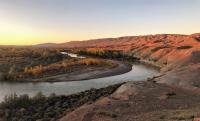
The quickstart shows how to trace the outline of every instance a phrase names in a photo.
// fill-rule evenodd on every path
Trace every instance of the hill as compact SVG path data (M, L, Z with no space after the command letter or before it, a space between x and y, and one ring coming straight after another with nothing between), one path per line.
M148 119L150 121L174 121L187 120L185 121L199 120L200 115L199 112L200 108L199 104L200 98L200 33L189 35L165 34L156 35L138 36L99 39L84 41L75 41L59 44L49 43L32 46L34 47L43 48L57 47L62 48L81 48L85 51L98 52L96 51L102 52L102 50L121 50L127 55L139 58L143 62L151 64L160 68L160 74L150 79L138 82L128 82L121 85L113 94L109 95L108 91L105 91L106 97L100 96L100 99L82 103L76 107L71 102L73 110L62 110L67 112L60 116L60 121L132 121L143 121ZM57 99L54 104L55 108L44 108L46 118L51 116L55 118L56 117L48 113L63 109L63 103L67 102L67 100L61 100ZM81 96L81 102L83 98L89 100L88 96ZM71 96L69 101L75 102ZM98 95L94 92L93 88L91 94ZM20 113L23 114L23 110L20 109ZM2 113L0 110L0 116ZM40 104L45 104L45 102Z
M122 50L130 55L136 56L146 63L152 64L152 65L160 67L161 71L159 75L147 81L141 82L129 82L119 87L112 95L102 98L95 102L91 104L86 104L62 117L59 121L66 121L70 120L75 121L98 121L102 120L107 121L143 121L148 119L150 121L177 121L182 120L186 121L199 120L200 115L198 114L200 107L199 107L200 78L200 34L184 35L174 35L164 34L162 35L155 35L132 37L125 37L107 40L103 40L100 42L95 40L91 41L83 42L85 44L80 44L79 47L88 47L90 46L83 46L91 43L90 47L87 51L98 51L98 49L107 49ZM96 44L91 44L94 42Z
M199 75L199 69L200 47L200 33L190 35L168 34L149 35L143 36L133 36L114 38L110 38L98 39L83 41L74 41L60 44L56 44L57 47L72 48L88 48L98 50L98 49L121 50L131 55L135 56L139 58L144 62L152 64L161 68L161 74L164 75L158 78L157 77L157 81L171 84L196 86L200 84L193 84L195 80L200 80L200 77L195 75ZM188 78L181 78L183 74ZM174 71L178 69L180 71ZM196 60L195 62L191 60Z
M109 38L97 39L82 41L74 41L63 43L58 44L52 43L47 43L31 46L0 46L5 48L8 47L25 47L48 48L86 48L92 50L104 49L107 50L121 50L130 55L131 56L135 56L139 58L144 62L152 64L161 68L161 75L157 80L158 82L163 83L173 84L185 86L185 85L196 86L200 85L194 80L200 80L198 75L200 71L199 72L200 44L200 33L196 33L191 35L169 34L146 35L144 36L131 36L115 38ZM183 79L181 75L185 76Z

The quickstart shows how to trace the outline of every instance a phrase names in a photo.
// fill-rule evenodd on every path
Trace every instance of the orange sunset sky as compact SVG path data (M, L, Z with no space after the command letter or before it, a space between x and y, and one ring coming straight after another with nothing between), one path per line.
M200 8L200 0L180 0L168 0L164 1L160 0L139 0L85 0L83 3L82 0L12 0L0 0L0 45L29 45L43 43L60 43L75 40L84 40L98 38L141 35L152 34L160 34L165 33L174 34L190 34L199 32L200 22L200 18L199 14Z

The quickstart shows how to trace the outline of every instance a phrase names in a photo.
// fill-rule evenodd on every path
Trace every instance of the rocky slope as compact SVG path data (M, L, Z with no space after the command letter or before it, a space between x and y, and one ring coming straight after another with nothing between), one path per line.
M166 86L165 84L158 84L150 82L128 82L120 87L111 95L107 97L102 98L95 102L95 103L82 106L74 111L69 113L64 117L61 118L60 121L196 121L193 119L199 119L200 115L199 113L200 105L199 106L200 97L199 93L194 93L190 91L183 90L179 88L175 88L170 86Z
M72 48L76 47L81 48L81 47L88 48L99 48L119 50L123 50L140 57L143 59L155 62L157 63L153 63L159 66L165 66L165 65L170 63L175 60L180 59L182 59L191 54L191 52L196 51L194 50L199 50L200 44L200 32L199 34L185 35L165 34L155 35L137 36L133 36L116 38L112 38L98 39L83 41L73 41L65 43L58 44L54 44L54 46L52 42L49 47L59 47ZM44 47L48 46L50 44L48 44L42 44L34 46Z
M189 88L194 87L199 87L200 85L200 47L200 32L195 34L189 35L167 34L152 35L140 36L132 36L116 38L110 38L98 39L83 41L73 41L65 43L52 45L52 42L50 47L79 48L107 49L114 50L122 50L131 55L135 56L139 58L144 62L152 64L161 68L161 76L155 80L158 82L187 87ZM44 43L43 47L46 45ZM43 45L38 45L41 46Z
M200 59L200 33L196 33L198 34L187 35L165 34L155 35L139 36L135 36L115 38L109 38L92 40L84 41L74 41L61 44L57 45L57 46L70 48L79 47L101 49L122 50L131 55L139 57L142 60L146 62L161 67L161 77L157 78L157 81L161 83L165 83L182 86L199 86L200 84L200 70L199 57Z
M91 43L92 48L94 48L122 50L129 54L141 58L144 62L152 64L161 68L161 72L159 76L152 79L148 82L129 82L123 85L116 91L111 95L107 97L101 99L92 104L82 106L74 111L69 113L65 116L60 119L60 121L132 121L142 121L146 120L151 121L177 121L181 120L186 121L190 121L199 120L200 118L199 112L200 108L199 104L200 98L200 87L200 34L195 34L191 35L154 35L148 36L128 37L113 39L95 41L88 41L83 43ZM81 47L88 47L83 44L82 43ZM92 43L96 41L95 45ZM72 44L69 45L72 47Z

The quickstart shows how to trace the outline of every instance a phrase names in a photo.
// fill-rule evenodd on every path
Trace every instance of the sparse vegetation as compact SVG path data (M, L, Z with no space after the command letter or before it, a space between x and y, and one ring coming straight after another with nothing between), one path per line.
M165 94L170 97L171 96L175 96L177 94L174 92L170 92Z
M5 101L0 104L0 120L3 121L34 121L38 120L43 121L55 121L66 113L86 103L92 102L103 96L107 96L113 93L121 84L117 84L115 85L99 89L90 89L90 90L67 96L61 95L63 96L58 96L54 94L52 94L48 97L45 96L40 92L36 95L33 97L29 97L28 95L24 95L18 96L15 94L5 97ZM113 114L110 116L115 117Z
M189 46L180 46L176 48L178 49L189 49L193 47L191 46L187 45Z
M85 58L83 59L74 59L64 60L60 62L52 64L45 66L40 65L38 66L27 68L24 69L24 73L23 71L20 76L23 77L29 77L36 78L43 77L51 75L51 76L60 73L58 74L67 73L73 71L74 69L78 67L81 68L84 66L94 66L111 67L111 68L116 66L117 65L111 62L112 61L107 61L99 59L89 58Z
M11 81L16 80L23 78L23 72L29 68L40 66L40 70L42 66L46 66L66 59L70 59L70 57L69 56L60 54L60 52L63 50L57 49L41 49L31 48L33 49L25 48L9 48L5 49L0 49L1 53L0 54L0 80L7 81L7 80ZM37 73L39 73L38 71Z
M159 43L165 41L161 39L157 39L159 40L155 40L154 43Z
M195 38L197 39L196 40L199 42L200 42L200 36Z
M131 56L126 53L123 52L118 50L109 50L97 49L93 48L91 49L83 49L78 51L77 53L81 55L95 56L96 57L107 58L112 59L125 60L134 61L139 59L135 57L131 55Z
M156 47L151 50L153 52L155 52L165 48L170 48L167 46L158 46L160 47Z
M100 112L97 114L102 115L107 117L116 118L118 115L116 113L112 112Z
M64 55L60 53L64 50L62 49L27 49L29 48L23 49L14 49L10 48L12 49L1 49L0 60L0 80L3 81L24 81L31 78L32 79L46 77L56 75L58 74L69 73L76 69L84 67L89 67L93 66L99 67L99 66L112 68L116 66L116 64L115 64L110 61L100 59L86 58L84 59L72 58L67 55Z

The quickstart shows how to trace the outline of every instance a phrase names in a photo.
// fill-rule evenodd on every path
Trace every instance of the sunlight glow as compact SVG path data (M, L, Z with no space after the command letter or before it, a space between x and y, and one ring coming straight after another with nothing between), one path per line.
M37 0L22 0L18 1L8 0L2 1L1 0L0 9L0 45L30 45L42 43L59 43L77 40L84 40L100 38L108 38L124 36L132 36L154 34L190 34L199 32L200 20L199 12L200 10L200 1L196 0L192 1L184 0L181 3L177 1L171 0L164 1L158 0L152 0L150 3L149 0L101 0L89 0L83 3L81 0L73 1L68 0L64 1L46 0L39 1Z

